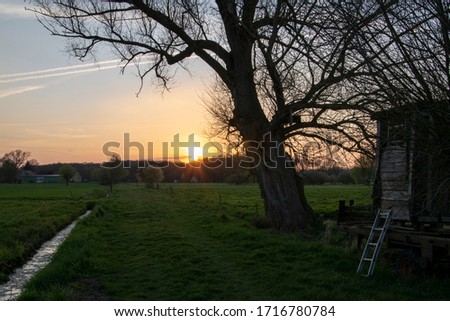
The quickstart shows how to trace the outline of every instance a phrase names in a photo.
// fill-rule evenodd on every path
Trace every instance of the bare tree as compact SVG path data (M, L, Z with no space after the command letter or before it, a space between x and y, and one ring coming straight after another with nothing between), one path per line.
M0 160L0 179L4 180L10 183L17 183L19 178L18 176L19 172L19 169L23 167L26 163L28 159L31 155L31 153L27 151L23 151L18 149L5 154Z
M5 154L1 160L3 162L8 161L13 164L18 169L25 165L26 162L31 155L31 153L27 151L17 150L15 150Z
M398 1L355 1L342 3L335 1L267 0L137 0L100 2L92 0L68 1L35 0L35 9L40 21L52 34L68 38L71 52L75 57L86 58L101 42L110 44L127 65L133 63L138 65L141 81L152 71L161 85L167 86L175 72L171 65L182 64L190 57L198 57L212 68L229 93L233 106L232 112L223 115L228 127L243 140L246 152L257 175L266 213L274 227L281 230L291 230L308 227L313 220L313 213L304 194L303 183L286 148L290 139L302 140L306 138L338 146L349 151L373 151L372 132L366 128L371 112L391 105L392 85L383 86L383 82L396 82L396 76L385 71L405 63L405 57L380 61L382 56L397 55L399 48L388 53L391 47L378 41L390 43L393 34L385 30L398 30L396 25L390 26L385 12L399 7ZM402 32L409 33L414 31L412 25Z
M449 101L450 97L449 85L450 81L450 21L447 1L439 0L419 1L421 0L401 1L394 6L387 5L386 1L376 0L382 12L381 24L370 26L367 31L372 35L373 39L363 35L359 37L358 44L371 69L377 76L377 84L390 103L399 106L413 105L414 103L423 102Z
M204 134L212 141L222 143L222 150L218 150L224 155L221 156L233 156L245 154L244 140L238 129L231 125L233 118L234 118L233 113L234 106L233 99L229 90L225 84L217 76L205 89L201 98L207 113L207 120L208 124L204 130Z

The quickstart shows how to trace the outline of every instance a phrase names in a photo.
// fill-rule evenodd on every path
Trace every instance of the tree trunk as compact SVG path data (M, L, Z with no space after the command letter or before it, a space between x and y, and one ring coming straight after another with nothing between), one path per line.
M272 168L262 165L257 169L258 175L258 182L261 190L261 194L264 200L266 215L269 219L273 228L283 231L292 231L307 228L313 223L313 213L305 198L302 178L296 173L294 169L282 168Z
M313 221L313 212L307 202L304 192L303 181L293 166L292 160L285 150L283 140L282 128L270 128L270 122L267 118L260 103L254 78L254 73L252 57L254 40L246 28L241 27L235 18L230 18L229 14L233 14L233 10L226 6L224 1L221 12L223 16L232 55L232 66L229 70L229 77L227 85L232 95L234 104L233 117L230 121L230 125L237 128L246 142L246 151L251 160L248 164L255 170L262 197L265 203L265 212L274 228L284 231L292 231L309 227ZM279 131L278 135L272 131Z
M286 152L282 134L271 133L269 123L263 112L257 97L255 88L251 84L244 81L236 86L233 95L235 104L233 125L237 127L246 142L247 155L251 160L251 166L255 170L262 197L265 203L265 212L270 221L273 228L284 231L290 231L304 229L311 225L314 217L313 212L306 199L304 192L304 182L297 172L291 158Z
M313 222L314 218L313 212L307 201L304 191L304 183L302 178L298 173L290 157L284 150L284 144L280 143L276 143L278 148L263 148L259 150L260 157L255 167L262 198L264 199L265 208L265 212L273 228L283 231L291 231L308 228Z
M234 89L233 95L235 107L232 125L236 126L246 142L247 155L251 160L251 166L255 170L262 197L265 203L265 212L270 221L273 228L284 231L290 231L308 228L312 224L314 216L305 196L303 180L296 171L290 156L286 153L282 135L270 132L270 125L261 108L254 85L250 77L243 77L242 81L237 83Z

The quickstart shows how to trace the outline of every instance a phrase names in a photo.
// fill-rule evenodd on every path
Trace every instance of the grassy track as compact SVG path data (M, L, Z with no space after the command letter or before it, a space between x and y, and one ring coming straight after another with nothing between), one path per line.
M51 238L60 230L84 212L88 203L95 200L99 194L89 192L98 186L87 184L76 184L68 186L61 184L1 184L0 189L0 282L5 281L8 275L17 267L24 263L42 243Z
M262 211L262 204L256 186L194 185L173 185L173 193L166 184L159 190L139 189L135 186L120 185L115 194L103 200L90 217L80 223L55 255L54 260L29 283L21 299L28 300L288 300L448 300L450 281L430 279L417 281L398 280L391 266L381 261L373 278L365 278L354 274L360 253L325 242L320 233L314 241L305 241L304 237L293 234L280 234L267 229L256 229L251 223ZM317 212L333 216L338 198L368 200L370 189L363 187L324 186L308 188L308 193Z

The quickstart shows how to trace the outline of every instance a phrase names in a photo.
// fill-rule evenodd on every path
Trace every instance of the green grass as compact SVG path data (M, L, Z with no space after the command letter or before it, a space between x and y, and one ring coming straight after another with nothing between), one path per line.
M356 206L371 206L371 199L372 187L365 185L314 185L312 186L306 186L305 192L308 200L311 206L314 210L316 214L323 214L325 218L337 218L338 204L340 200L344 200L348 203L349 200L354 200Z
M99 197L98 193L90 192L94 189L94 185L86 184L76 184L68 186L61 184L0 184L0 282L5 281L10 273L25 262L45 241L50 239L59 231L80 215L84 213L88 204L94 201Z
M268 229L256 229L251 223L263 210L257 187L253 185L239 186L190 184L173 186L173 194L167 185L158 190L147 190L128 185L119 185L116 193L102 201L90 217L80 222L56 254L53 261L30 282L21 296L21 300L448 300L450 281L432 279L418 280L399 280L388 262L381 261L373 277L365 278L354 273L360 256L358 252L326 242L319 234L315 240L306 241L304 237L296 234L281 234ZM371 191L365 187L324 186L308 188L307 192L317 211L331 215L335 212L338 198L368 200Z

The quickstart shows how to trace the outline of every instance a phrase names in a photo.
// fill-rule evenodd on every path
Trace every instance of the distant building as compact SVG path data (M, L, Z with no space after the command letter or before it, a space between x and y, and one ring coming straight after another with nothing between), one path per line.
M51 175L40 175L36 174L33 172L28 170L24 170L21 174L21 179L22 183L61 183L62 179L60 175L55 174Z
M71 182L80 183L82 182L82 178L79 172L75 172L77 173L72 177Z

